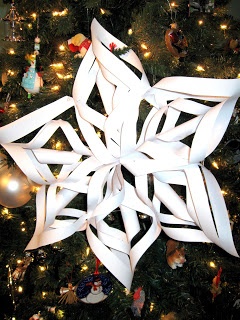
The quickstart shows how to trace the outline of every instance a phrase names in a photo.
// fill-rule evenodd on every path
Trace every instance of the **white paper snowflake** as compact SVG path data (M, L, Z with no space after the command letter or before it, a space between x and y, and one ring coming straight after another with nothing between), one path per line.
M26 249L32 249L62 240L76 232L85 230L90 247L110 272L126 287L130 289L135 267L139 259L160 234L161 228L170 237L180 241L203 242L213 242L234 256L238 256L233 241L226 206L216 179L203 165L203 160L216 148L228 125L236 102L240 94L240 79L231 80L176 77L165 78L151 88L139 59L132 50L118 58L109 49L109 44L114 43L119 49L126 46L102 28L97 21L93 20L91 28L92 34L92 44L80 65L73 87L73 97L64 97L0 129L0 142L24 173L32 180L41 185L36 197L37 219L35 232ZM58 128L62 129L73 151L59 151L42 148ZM75 108L76 119L87 146L83 144L72 126L64 120L52 120L71 107ZM141 134L138 140L136 128L140 103L144 99L151 104L151 109L142 127ZM89 96L96 84L106 113L101 114L87 105ZM140 231L138 213L150 216L151 226L140 240L131 248L131 241ZM121 215L125 231L119 230L108 225L104 219L117 209ZM87 211L66 207L73 199L82 194L87 194ZM41 127L33 140L28 143L13 143L26 135ZM122 172L123 166L135 177L135 186L126 181ZM49 164L62 164L61 172L56 178L49 168ZM173 185L184 186L186 191L186 200L174 190ZM182 112L191 115L191 119L181 124L176 124ZM149 199L149 176L152 176L154 195ZM209 107L197 101L206 100L215 102L215 107ZM141 78L131 71L126 62L141 72ZM96 133L95 127L103 131L105 143ZM191 146L186 145L182 140L193 135ZM163 205L169 209L169 214L161 210ZM157 131L160 122L164 123L160 132Z

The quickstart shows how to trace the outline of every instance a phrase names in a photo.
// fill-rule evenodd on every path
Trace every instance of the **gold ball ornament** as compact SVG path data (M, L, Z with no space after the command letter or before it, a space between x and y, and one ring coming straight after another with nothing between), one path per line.
M32 191L33 187L32 183L24 174L19 168L15 166L10 168L6 165L1 166L1 161L0 163L0 204L8 208L14 208L19 207L27 203L31 198L30 192ZM1 154L0 157L1 160Z

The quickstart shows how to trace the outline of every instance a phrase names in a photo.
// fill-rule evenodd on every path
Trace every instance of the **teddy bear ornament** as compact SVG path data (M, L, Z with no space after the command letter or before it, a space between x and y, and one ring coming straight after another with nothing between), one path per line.
M80 33L78 33L70 39L68 41L68 46L71 52L78 52L73 56L76 58L83 58L91 44L91 41L82 34Z

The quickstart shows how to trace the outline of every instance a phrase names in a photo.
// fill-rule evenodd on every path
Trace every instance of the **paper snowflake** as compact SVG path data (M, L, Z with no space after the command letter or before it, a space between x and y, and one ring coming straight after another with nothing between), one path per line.
M120 49L126 46L100 26L94 19L91 27L92 37L92 44L81 63L74 84L72 97L64 97L31 113L0 129L0 142L27 176L41 186L36 198L37 219L35 232L26 249L32 249L59 241L68 237L76 232L85 230L90 247L110 272L126 287L130 288L136 264L140 258L159 235L162 229L170 237L180 241L203 242L213 242L234 256L238 256L232 238L227 210L218 184L211 172L204 167L203 161L218 145L227 127L240 92L239 79L228 80L179 77L164 78L151 88L139 59L131 49L119 59L108 49L112 42ZM62 129L73 151L61 151L42 148L58 128ZM70 107L74 107L79 128L86 142L85 146L69 122L54 119ZM89 107L88 98L96 84L105 110L104 115ZM139 113L139 107L142 100L146 100L151 106L138 139L136 129ZM143 237L131 248L131 240L140 232L139 213L150 217L151 225ZM104 219L117 209L121 216L125 230L121 231L108 225ZM70 202L81 194L87 194L87 211L67 207ZM28 143L13 143L39 128L37 136ZM62 168L58 176L54 176L49 167L52 164L61 164ZM122 172L124 166L134 178L135 184L127 182ZM185 199L174 190L173 185L185 187L186 193ZM191 119L181 124L176 123L182 113L191 115ZM190 147L182 141L192 134L193 138ZM140 78L128 67L129 63L141 73ZM204 100L212 101L215 105L211 108L200 102ZM149 199L149 181L153 182L153 196ZM102 140L96 133L95 127L99 129L105 134ZM158 133L159 122L164 125ZM168 213L162 211L163 206L168 209Z

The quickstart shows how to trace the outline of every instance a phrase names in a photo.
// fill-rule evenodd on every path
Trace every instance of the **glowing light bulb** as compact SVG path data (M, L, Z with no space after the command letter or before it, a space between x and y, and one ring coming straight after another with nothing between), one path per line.
M87 257L88 256L90 252L90 247L87 247L86 252Z
M81 269L81 271L85 271L88 270L88 266L87 265L83 265Z
M198 23L200 25L204 24L203 23L203 20L199 20Z
M103 16L106 12L104 9L100 8L100 12Z
M18 292L21 293L23 292L23 287L21 286L18 287Z
M37 16L37 14L36 13L32 13L32 15L31 15L34 19L35 20Z
M196 71L201 72L205 71L205 69L200 65L198 65L196 69Z
M215 161L213 161L212 164L213 167L217 169L219 169L218 163Z
M8 75L13 76L14 74L14 70L13 72L10 68L7 72Z
M221 26L220 24L220 27L222 30L226 30L227 29L227 25L226 24L222 24Z
M169 5L173 8L175 8L179 6L174 2L173 2Z
M215 268L216 268L216 266L214 262L212 261L210 261L209 264L210 267Z
M145 52L144 55L145 58L147 58L152 54L149 52Z
M39 266L40 271L43 272L47 269L46 268L45 266Z
M133 30L131 29L132 28L128 29L128 35L132 35L133 34Z
M61 51L65 51L65 46L63 44L59 46L59 50Z
M14 55L15 53L14 49L12 48L10 48L8 52L8 54Z
M56 91L60 90L60 86L58 85L56 85L51 88L52 91Z
M148 49L146 45L143 43L142 45L141 43L141 48L145 50L147 50Z
M62 146L62 145L61 141L57 141L56 144L56 146L55 146L57 150L60 150Z
M57 69L62 69L63 67L63 63L53 63L55 64L51 64L50 66Z
M149 312L152 312L154 308L154 304L155 303L151 302L149 310L151 311Z
M124 290L125 295L129 295L130 293L130 289L129 291L126 287Z
M228 194L226 191L222 190L221 191L221 192L223 196Z

